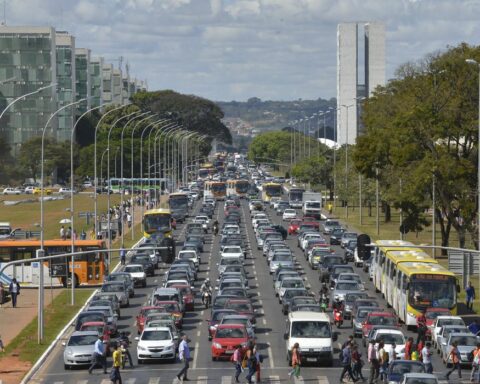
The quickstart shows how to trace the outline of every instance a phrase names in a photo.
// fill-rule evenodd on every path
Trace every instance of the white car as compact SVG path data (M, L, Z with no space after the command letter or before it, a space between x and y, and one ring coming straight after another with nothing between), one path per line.
M443 326L448 325L456 325L465 326L465 322L464 321L461 317L457 316L438 316L434 323L432 335L432 338L436 347L438 348L441 345L438 341L438 337Z
M293 209L287 208L289 209L285 209L283 214L282 219L285 221L293 219L297 218L296 217L296 211Z
M242 260L244 259L244 253L241 247L239 246L235 246L231 245L233 246L225 246L221 252L221 258L238 258Z
M403 382L402 380L401 384L417 384L419 383L424 384L439 384L439 382L436 376L432 374L422 373L405 373L403 377Z
M25 193L28 194L33 194L34 191L36 187L32 186L27 186L25 189Z
M143 287L145 288L147 284L147 280L146 273L145 273L143 265L139 264L129 264L124 267L124 272L129 273L134 285Z
M72 190L71 189L66 187L63 187L59 189L58 193L63 194L68 194L72 193ZM75 190L73 190L73 193L75 193Z
M383 339L385 347L386 353L392 350L393 343L394 341L396 346L395 349L396 355L398 359L404 359L406 337L401 330L389 329L380 329L375 332L373 336L375 340Z
M303 250L305 250L305 248L309 240L314 239L323 239L322 235L319 233L306 233L303 237L303 238L300 244L300 248Z
M93 187L93 185L91 181L87 181L83 182L82 186L85 188L89 188Z
M138 364L142 364L146 359L156 359L169 360L172 364L176 359L176 341L172 333L168 327L153 327L151 328L145 328L140 336L134 339L138 341L137 346L137 356Z
M13 188L7 187L6 189L5 187L2 193L4 195L20 195L21 191L15 188Z
M196 251L192 250L183 250L181 251L180 251L177 257L177 259L184 260L188 259L193 261L194 264L197 270L198 270L200 262L200 260L198 256Z

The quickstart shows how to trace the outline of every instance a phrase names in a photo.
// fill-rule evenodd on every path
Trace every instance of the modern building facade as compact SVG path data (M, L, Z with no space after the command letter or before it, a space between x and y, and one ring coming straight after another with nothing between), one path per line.
M123 93L122 91L123 87L122 70L120 69L114 68L112 74L112 100L115 104L119 104L119 105L123 104Z
M76 100L76 84L75 61L75 38L66 32L60 31L56 31L56 63L58 99L58 109L72 103ZM75 121L76 110L76 106L72 106L64 109L57 114L58 118L57 136L56 137L58 141L63 141L70 140L71 136L71 132Z
M102 104L104 104L111 103L113 99L113 94L112 96L113 88L113 66L112 64L104 63L102 67L102 79L103 85L102 100Z
M90 62L90 84L91 106L92 108L97 107L103 105L103 100L102 96L103 92L103 83L102 70L104 61L102 57L91 57Z
M85 48L75 48L76 74L76 100L87 99L84 101L77 105L77 116L81 115L91 108L91 91L90 68L90 50Z
M3 111L7 105L21 96L49 85L56 80L56 57L55 30L51 27L26 27L18 26L14 27L1 25L0 30L0 107ZM0 135L5 137L14 155L18 154L21 144L27 140L42 133L44 127L56 105L57 90L52 87L17 102L6 110L0 122ZM48 134L56 138L57 131L57 119L52 119Z
M358 32L360 23L338 23L337 33L337 143L341 145L347 144L355 144L357 136L363 132L359 123L359 109L362 99L371 95L376 86L385 84L385 27L383 23L376 22L370 23L361 23L364 30L364 43L365 49L364 62L359 64L359 56L358 51L359 43ZM359 81L359 72L363 67L364 73L364 81Z

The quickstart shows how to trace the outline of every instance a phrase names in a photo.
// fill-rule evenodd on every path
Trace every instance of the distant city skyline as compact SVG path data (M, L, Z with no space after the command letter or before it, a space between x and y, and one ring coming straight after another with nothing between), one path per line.
M148 80L148 89L170 89L219 101L246 100L251 97L258 97L264 100L329 99L336 96L336 28L338 23L347 22L381 21L386 26L386 78L392 78L399 65L408 61L416 61L429 54L463 42L476 46L480 41L480 24L477 19L480 9L480 0L457 1L445 0L292 0L90 0L5 0L5 24L12 26L51 26L58 30L66 30L76 38L76 47L89 49L117 66L120 55L134 70L132 76ZM0 1L0 18L3 19L3 5Z

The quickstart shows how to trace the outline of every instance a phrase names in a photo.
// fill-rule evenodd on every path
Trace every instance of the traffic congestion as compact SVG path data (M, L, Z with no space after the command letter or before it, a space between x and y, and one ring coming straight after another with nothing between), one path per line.
M177 190L169 207L147 211L148 223L143 241L128 253L124 264L108 275L102 285L75 320L73 329L36 376L40 383L73 383L108 382L113 353L121 358L120 376L129 383L154 383L192 381L199 383L267 382L326 383L359 381L412 384L416 383L435 384L450 379L470 379L470 371L478 350L475 324L467 325L456 313L456 284L443 269L419 250L398 241L379 241L375 248L361 249L361 236L322 210L322 195L293 187L240 157L227 159L224 173L206 171L206 177ZM397 312L392 295L401 298L401 288L406 292L408 312L407 317ZM431 293L428 273L443 291L441 300ZM409 264L423 275L421 279L407 268ZM389 280L399 292L390 291ZM408 276L409 285L401 286Z

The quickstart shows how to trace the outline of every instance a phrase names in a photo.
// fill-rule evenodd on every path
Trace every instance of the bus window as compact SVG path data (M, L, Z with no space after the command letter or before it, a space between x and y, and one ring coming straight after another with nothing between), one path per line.
M11 257L10 250L9 248L0 248L0 263L6 263L11 261Z
M407 283L408 285L408 280L406 275L402 274L402 292L405 292L406 291Z
M36 257L35 254L35 250L30 248L19 248L13 250L13 260L31 259L32 258ZM30 262L26 262L28 263L24 263L25 266L30 266Z

